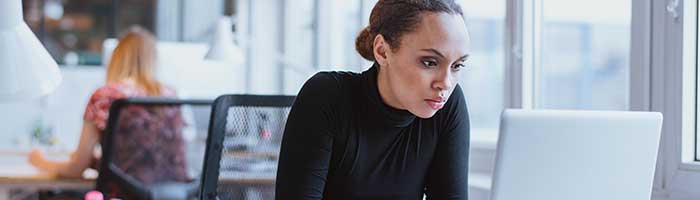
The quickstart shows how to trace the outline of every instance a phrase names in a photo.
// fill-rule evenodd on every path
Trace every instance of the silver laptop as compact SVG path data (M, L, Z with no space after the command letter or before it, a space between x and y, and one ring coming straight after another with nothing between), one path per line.
M650 200L662 122L662 114L653 112L591 111L535 110L505 110L502 115L497 155L491 194L491 200Z

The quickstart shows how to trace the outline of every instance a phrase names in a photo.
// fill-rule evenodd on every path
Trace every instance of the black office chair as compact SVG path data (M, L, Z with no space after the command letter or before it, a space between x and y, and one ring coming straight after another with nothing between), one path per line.
M192 199L198 197L201 178L207 133L212 100L183 100L151 97L147 98L137 98L120 99L113 102L102 139L102 154L96 188L104 194L107 199L113 198L128 199Z
M230 95L224 95L216 99L213 106L209 130L210 137L207 141L206 161L204 167L200 199L274 199L274 190L277 162L284 126L295 97L291 96Z

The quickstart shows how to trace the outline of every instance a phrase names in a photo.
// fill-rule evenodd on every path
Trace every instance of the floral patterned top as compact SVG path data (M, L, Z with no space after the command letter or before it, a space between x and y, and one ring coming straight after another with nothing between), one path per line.
M132 97L143 96L147 96L146 91L132 84L126 83L111 83L97 89L91 96L83 116L83 120L91 122L96 125L101 133L106 127L106 121L109 115L109 109L113 101L118 99ZM166 87L163 88L161 96L173 97L177 96L174 90Z
M156 183L171 182L190 182L186 169L185 146L182 136L182 128L185 124L180 113L179 106L172 107L164 106L145 107L140 105L131 105L121 108L118 124L111 132L116 135L113 142L114 146L119 148L115 149L112 156L112 163L125 174L129 175L145 186L149 186ZM105 130L110 108L113 102L118 99L142 96L147 96L146 91L128 83L112 83L99 88L94 92L90 98L84 114L84 120L95 124L99 131L101 137ZM134 199L121 185L109 180L105 186L107 190L106 197L111 198L116 197L124 199ZM160 96L176 97L175 91L165 86ZM99 169L99 158L94 158L91 163L92 168Z

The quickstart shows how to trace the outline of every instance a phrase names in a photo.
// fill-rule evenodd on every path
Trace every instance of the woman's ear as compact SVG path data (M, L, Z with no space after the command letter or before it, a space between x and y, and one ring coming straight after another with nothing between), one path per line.
M386 66L387 64L387 52L389 49L388 43L386 42L384 38L381 34L376 34L378 35L374 38L373 47L373 53L376 61L382 66Z

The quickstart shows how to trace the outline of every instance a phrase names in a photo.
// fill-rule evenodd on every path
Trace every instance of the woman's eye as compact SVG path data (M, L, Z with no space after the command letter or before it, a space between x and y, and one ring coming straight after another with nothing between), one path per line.
M422 62L425 67L432 68L436 66L437 66L437 62L430 60L426 60L422 61Z
M456 71L462 70L460 69L467 67L462 63L457 64L453 65L453 69Z

